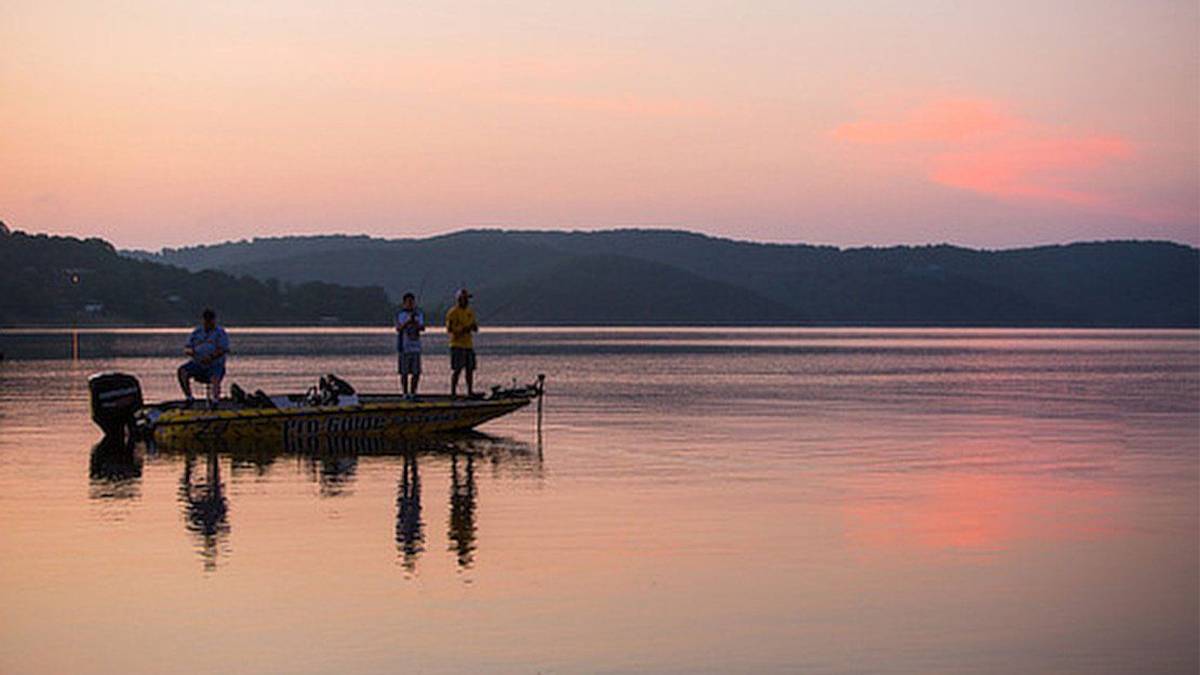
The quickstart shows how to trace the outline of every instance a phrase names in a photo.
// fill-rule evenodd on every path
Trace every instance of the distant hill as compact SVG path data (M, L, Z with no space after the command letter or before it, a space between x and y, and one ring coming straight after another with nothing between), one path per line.
M763 244L711 237L683 231L630 229L593 232L471 230L425 239L386 239L338 236L272 238L127 255L198 270L210 268L261 279L382 286L395 301L406 289L419 293L427 309L443 309L455 288L465 285L475 290L482 319L510 323L714 323L1020 326L1200 326L1200 250L1168 242L1118 241L987 251L945 245L842 249L826 246Z
M529 277L514 282L486 286L479 294L491 300L481 311L492 322L522 324L542 322L556 324L640 325L662 323L741 325L796 322L801 318L795 309L739 286L711 280L671 266L623 256L601 255L569 258Z
M100 324L184 325L196 322L202 307L216 307L221 321L244 324L379 323L390 315L393 305L379 286L358 288L322 282L293 283L234 276L220 271L191 272L183 268L120 256L112 245L102 240L27 234L0 228L0 326L29 325Z

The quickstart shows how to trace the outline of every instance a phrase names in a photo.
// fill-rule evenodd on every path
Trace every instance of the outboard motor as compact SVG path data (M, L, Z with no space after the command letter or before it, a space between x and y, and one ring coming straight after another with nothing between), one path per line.
M93 374L88 381L90 396L92 420L108 435L117 435L122 433L124 428L132 426L134 414L143 404L142 392L139 381L131 375L116 372Z

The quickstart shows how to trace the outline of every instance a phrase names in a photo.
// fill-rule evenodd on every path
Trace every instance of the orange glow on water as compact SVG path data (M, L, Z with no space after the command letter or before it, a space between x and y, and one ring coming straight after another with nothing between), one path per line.
M1117 487L1073 476L1073 467L1090 465L1090 472L1102 466L1115 471L1122 451L1117 438L1105 445L1075 448L1065 445L1059 448L1023 438L1018 433L1001 443L986 439L956 439L953 443L931 450L949 470L896 474L871 482L846 510L847 538L866 549L880 551L998 553L1044 541L1093 541L1110 537L1122 530L1121 522L1110 517L1127 498ZM998 472L993 465L998 457L1030 457L1038 455L1058 456L1039 468L1019 474ZM995 421L988 429L1020 429L1020 420ZM901 503L891 498L893 489L918 497Z
M1114 524L1096 519L1096 504L1118 500L1119 496L1110 490L1100 491L1067 485L1048 485L1034 477L1028 479L978 474L966 474L911 481L922 498L902 506L884 501L865 500L847 511L849 538L870 549L907 551L995 553L1035 541L1096 539L1104 537ZM1069 494L1078 511L1055 512L1063 503L1063 494Z

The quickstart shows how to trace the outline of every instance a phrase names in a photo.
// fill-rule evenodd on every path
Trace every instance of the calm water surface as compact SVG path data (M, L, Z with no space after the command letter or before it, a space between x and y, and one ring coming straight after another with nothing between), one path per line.
M173 375L185 331L0 332L0 607L0 673L421 672L1196 673L1200 617L1200 332L939 330L509 329L480 334L481 381L489 384L549 375L542 438L529 410L484 426L485 436L446 440L416 450L381 444L346 444L307 453L272 447L116 452L104 448L87 414L85 377L111 368L138 374L150 400L176 396ZM335 371L365 391L395 389L393 337L386 331L232 329L231 379L247 389L306 389L320 373ZM425 391L447 389L444 339L427 344Z

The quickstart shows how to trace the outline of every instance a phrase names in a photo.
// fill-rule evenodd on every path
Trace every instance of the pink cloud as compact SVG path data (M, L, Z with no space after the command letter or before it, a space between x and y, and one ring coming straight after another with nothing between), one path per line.
M929 178L939 184L1009 199L1029 198L1097 208L1112 208L1115 204L1114 198L1103 193L1078 187L1086 182L1087 174L1110 163L1131 158L1134 153L1133 145L1121 137L1093 136L1076 138L1006 138L993 145L940 153L933 156L929 168Z
M947 98L930 102L900 114L895 119L881 120L865 120L841 125L834 130L834 136L843 141L871 144L886 144L920 142L961 142L985 136L1009 132L1024 125L1022 121L1008 114L992 101L958 98Z
M876 146L897 146L916 154L918 167L934 183L1010 201L1032 201L1109 211L1140 218L1154 218L1155 212L1123 203L1116 197L1092 186L1098 171L1135 157L1134 144L1119 136L1095 134L1041 124L1006 112L1003 106L988 100L955 98L938 100L880 119L861 120L838 126L832 136L844 142Z

